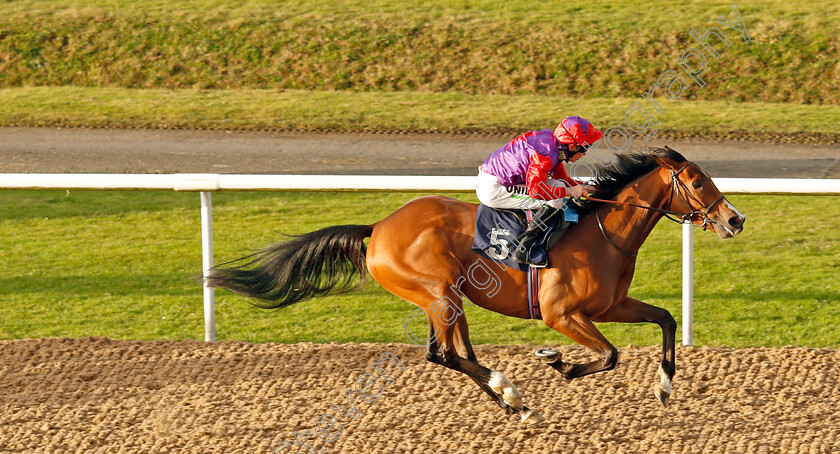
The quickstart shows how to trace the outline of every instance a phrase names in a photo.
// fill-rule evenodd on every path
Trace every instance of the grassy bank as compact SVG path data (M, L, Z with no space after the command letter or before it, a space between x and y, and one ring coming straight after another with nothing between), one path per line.
M592 118L599 125L624 124L624 112L639 100L656 116L662 136L832 143L840 141L840 37L840 7L834 1L741 3L738 7L746 28L743 33L716 21L721 18L737 22L730 2L596 1L577 6L566 2L484 1L433 2L384 0L373 2L284 1L255 0L236 4L219 0L156 1L14 0L0 4L0 125L44 126L378 131L513 132L554 124L559 117L573 113ZM702 87L677 62L691 48L704 49L689 32L703 33L717 26L731 44L709 38L719 57L707 54ZM661 87L652 92L665 111L656 112L641 96L668 71L676 71L686 84L677 100L666 99Z
M191 277L201 271L198 195L166 192L0 191L0 252L4 261L0 271L0 338L104 336L121 339L199 339L203 338L202 293ZM730 200L750 217L746 231L734 240L720 241L710 232L696 234L696 294L695 342L699 345L743 347L798 345L835 348L840 346L837 272L840 267L839 217L824 215L836 211L837 200L832 197L732 196ZM402 324L414 307L369 282L362 291L305 302L277 312L254 309L245 299L220 290L217 294L217 322L220 340L299 342L408 342ZM214 194L214 225L217 262L234 259L282 238L277 232L300 233L339 223L374 223L417 194L240 193L226 192ZM631 295L667 309L680 321L680 228L663 220L642 249ZM547 344L569 342L539 322L512 319L471 306L467 311L473 342L502 344L524 342ZM604 324L601 329L617 345L655 345L661 341L656 326ZM462 194L455 196L469 201L475 196Z
M517 133L523 130L554 126L558 118L573 113L589 118L600 128L624 124L624 114L639 98L588 98L457 94L453 93L306 91L249 90L139 89L66 87L0 88L0 125L125 128L269 129L307 131L383 131ZM656 115L659 129L658 137L679 138L689 137L823 143L840 143L840 106L757 103L735 103L723 101L678 101L662 100L664 112Z
M692 28L702 34L712 26L723 30L731 46L711 39L721 57L709 57L704 87L690 80L683 99L830 104L840 103L840 42L835 30L840 29L840 7L834 0L741 2L738 6L749 36L715 21L720 17L736 22L731 1L594 1L575 6L563 1L535 2L445 1L284 1L255 0L235 3L218 0L138 1L15 0L0 3L0 87L27 86L80 86L139 88L270 89L449 92L484 94L615 98L640 96L666 70L681 71L677 62L688 48L702 48L690 34Z

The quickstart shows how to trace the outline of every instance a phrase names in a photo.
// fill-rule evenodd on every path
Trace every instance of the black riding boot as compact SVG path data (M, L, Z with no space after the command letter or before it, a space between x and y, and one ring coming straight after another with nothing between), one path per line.
M524 232L517 238L515 243L516 247L510 257L518 263L526 263L536 267L545 267L548 263L531 263L529 255L530 249L536 239L545 232L548 227L548 222L559 210L544 204L537 212L532 219Z

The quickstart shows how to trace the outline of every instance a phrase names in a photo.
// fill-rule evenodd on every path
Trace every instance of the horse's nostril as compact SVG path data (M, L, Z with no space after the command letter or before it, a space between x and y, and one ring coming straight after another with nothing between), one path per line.
M745 220L743 217L739 216L735 216L729 219L729 223L732 227L736 228L740 228L742 227Z

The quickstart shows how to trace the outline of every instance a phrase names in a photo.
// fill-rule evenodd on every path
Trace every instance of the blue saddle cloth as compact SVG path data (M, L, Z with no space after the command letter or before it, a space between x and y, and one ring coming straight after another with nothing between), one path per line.
M475 225L475 236L472 249L486 258L499 262L508 267L527 272L529 265L515 262L509 257L515 248L516 240L526 229L512 212L496 210L479 203ZM575 222L577 213L566 211L572 208L564 208L563 212L553 216L547 223L546 228L534 242L531 247L529 252L531 260L535 262L546 261L548 257L547 244L550 236L557 228L566 215L566 221ZM568 218L575 217L574 221Z

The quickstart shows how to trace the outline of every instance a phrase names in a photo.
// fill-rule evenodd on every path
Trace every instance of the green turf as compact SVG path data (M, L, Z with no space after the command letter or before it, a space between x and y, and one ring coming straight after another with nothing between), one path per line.
M201 271L198 194L165 192L1 191L0 198L0 338L16 338L104 336L121 339L203 339L202 291L190 278ZM840 267L840 219L833 215L840 207L838 197L797 196L731 196L732 202L749 216L744 234L725 242L708 232L696 232L695 344L732 347L800 345L815 347L840 347L840 315L838 271ZM219 290L217 302L218 339L225 340L296 342L408 342L402 323L415 307L389 294L371 281L359 292L304 302L283 310L263 310L252 307L244 298ZM213 194L216 262L237 258L282 238L281 233L302 233L338 223L373 223L418 194L393 193L222 193ZM663 220L642 249L631 295L667 309L680 321L680 227ZM564 343L569 341L539 322L508 318L471 306L467 311L474 343ZM603 331L617 346L659 344L661 335L655 326L602 324ZM473 194L455 194L459 199L474 200Z
M598 1L572 5L567 2L417 1L248 1L194 0L182 2L142 1L17 0L0 2L0 90L0 125L31 125L383 130L438 130L517 131L555 123L559 117L574 113L591 116L599 126L622 123L626 110L668 70L678 71L689 85L677 101L666 100L660 88L654 96L666 111L657 113L661 129L678 135L753 138L778 141L777 135L805 134L813 141L837 142L840 96L839 51L840 6L833 0L802 2L769 1L738 4L750 38L746 43L741 33L716 21L721 17L734 21L731 2ZM693 81L677 63L687 49L702 47L689 35L692 29L702 34L712 26L721 29L732 43L728 48L713 40L720 57L708 57L703 87ZM42 87L63 87L54 92Z
M378 93L249 90L180 90L62 87L0 89L0 100L6 108L0 111L0 125L242 129L270 129L316 131L348 131L491 132L514 134L525 130L553 127L561 116L572 112L591 119L601 130L613 125L624 125L624 114L639 100L631 98L591 98L583 100L567 97L518 96L404 92ZM840 106L759 103L755 102L736 103L720 101L662 101L663 114L656 114L660 136L676 137L735 138L805 141L840 140Z

